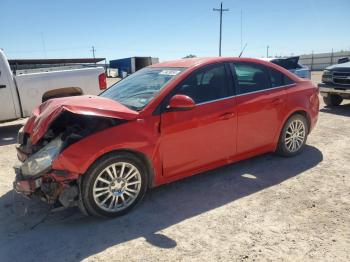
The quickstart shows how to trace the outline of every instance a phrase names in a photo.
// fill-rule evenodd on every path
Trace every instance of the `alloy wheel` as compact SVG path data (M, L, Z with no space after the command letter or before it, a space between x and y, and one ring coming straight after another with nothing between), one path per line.
M129 163L125 162L118 162L110 165L103 169L98 175L94 183L93 188L93 197L96 204L102 209L108 212L114 212L124 210L134 202L138 196L140 192L142 183L140 171L133 165Z
M304 123L300 120L298 119L294 119L289 125L286 132L285 139L285 145L288 151L292 152L296 152L297 151L301 148L304 143L305 138L306 136L305 127Z

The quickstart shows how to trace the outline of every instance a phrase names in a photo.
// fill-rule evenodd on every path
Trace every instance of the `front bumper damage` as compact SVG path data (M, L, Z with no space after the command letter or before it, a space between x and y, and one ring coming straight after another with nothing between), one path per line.
M79 152L75 155L66 157L62 157L62 153L72 145L89 136L104 130L137 118L138 112L132 110L112 100L96 96L78 96L76 97L67 97L54 99L50 99L34 109L32 115L27 121L23 128L19 132L17 139L17 155L19 160L22 164L14 168L16 173L16 178L13 184L15 191L29 197L38 197L48 203L57 207L69 207L78 205L84 213L84 209L80 196L82 175L86 170L79 170L76 164L69 160L81 157Z
M70 174L69 172L61 170L52 170L50 164L50 167L41 172L28 175L24 174L22 170L26 162L32 155L32 146L28 139L24 145L23 130L20 130L18 137L19 146L16 147L18 159L22 162L22 164L14 166L14 170L16 175L15 181L13 183L13 187L16 192L23 195L28 198L40 197L40 199L58 209L66 208L78 205L79 195L77 174Z
M23 175L19 166L15 166L14 169L16 173L16 178L13 183L13 187L16 192L23 195L28 198L38 198L47 203L51 205L55 208L59 209L71 207L79 205L79 191L78 180L67 180L59 174L57 177L57 172L53 171L42 175L38 177L32 177L34 178L23 176Z

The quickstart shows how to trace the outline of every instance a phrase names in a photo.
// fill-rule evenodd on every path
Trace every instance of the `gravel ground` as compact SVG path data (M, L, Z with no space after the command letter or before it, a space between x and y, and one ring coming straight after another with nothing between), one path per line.
M29 201L12 192L11 187L14 176L12 168L16 161L16 157L14 145L16 132L25 121L21 120L0 125L0 261L84 261L117 261L121 260L142 261L174 260L215 261L219 260L242 261L350 261L350 104L346 104L334 109L325 108L321 105L318 125L309 137L305 151L297 157L286 159L270 154L257 157L151 190L141 204L127 216L112 220L104 220L82 216L77 209L71 209L60 212L50 213L46 205L36 201ZM317 72L312 78L317 82L320 76Z

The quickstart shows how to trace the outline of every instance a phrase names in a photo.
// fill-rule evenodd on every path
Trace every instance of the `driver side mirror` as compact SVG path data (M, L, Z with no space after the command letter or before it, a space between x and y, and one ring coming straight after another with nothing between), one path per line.
M193 99L188 96L180 94L176 94L178 95L175 95L170 99L169 104L167 107L168 110L173 111L191 110L192 109L196 106L194 101L193 100Z

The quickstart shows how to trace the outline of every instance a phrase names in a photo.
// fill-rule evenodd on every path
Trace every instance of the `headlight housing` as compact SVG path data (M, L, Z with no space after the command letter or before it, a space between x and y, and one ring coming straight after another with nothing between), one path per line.
M322 78L322 82L332 82L332 72L328 70L324 70L323 73Z
M331 76L332 74L330 70L324 70L323 72L323 76Z
M60 151L63 143L60 137L58 137L54 139L40 150L32 155L28 158L26 160L21 167L21 173L25 176L35 176L41 173L50 169L51 167L52 161L56 158Z

